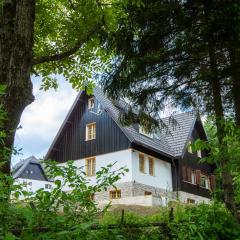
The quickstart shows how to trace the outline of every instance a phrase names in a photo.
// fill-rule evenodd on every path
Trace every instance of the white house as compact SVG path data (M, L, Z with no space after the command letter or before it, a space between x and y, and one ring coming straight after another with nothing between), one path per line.
M24 189L30 192L31 192L35 193L38 189L42 188L48 191L52 190L53 184L47 177L44 171L44 168L38 159L37 159L33 156L30 157L21 161L14 166L12 170L12 177L14 178L15 182L16 183L20 183L20 184L24 183ZM23 199L23 197L20 198Z
M73 160L77 166L84 166L88 178L94 183L96 172L102 167L116 162L114 169L125 166L130 170L116 185L118 189L110 188L104 192L98 193L95 199L101 203L105 203L109 201L120 204L153 205L164 205L170 200L179 200L187 203L208 202L210 199L210 192L215 186L215 179L213 173L214 167L208 164L199 163L198 160L207 154L205 151L194 153L188 148L189 143L198 138L207 139L202 123L199 117L192 112L179 114L174 116L176 124L171 124L168 118L163 120L167 126L167 131L148 134L144 132L144 127L136 123L129 126L125 126L121 124L121 114L128 110L129 105L123 101L113 101L105 96L101 89L96 87L93 95L89 96L83 91L79 93L59 131L50 147L45 159L54 159L60 164L64 164L69 160Z

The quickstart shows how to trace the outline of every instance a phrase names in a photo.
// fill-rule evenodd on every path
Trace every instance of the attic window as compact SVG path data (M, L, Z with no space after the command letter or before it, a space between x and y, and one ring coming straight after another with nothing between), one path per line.
M86 139L87 141L90 140L96 139L96 123L89 123L91 124L87 124L86 127Z
M88 101L88 108L89 110L94 108L95 102L94 98L89 98Z
M150 138L153 138L153 133L150 133L145 130L147 129L142 126L139 126L139 133L146 136Z
M192 143L189 139L187 149L190 154L194 153L192 151L192 146L191 145Z
M201 150L198 150L197 152L197 156L200 158L202 158L202 154Z

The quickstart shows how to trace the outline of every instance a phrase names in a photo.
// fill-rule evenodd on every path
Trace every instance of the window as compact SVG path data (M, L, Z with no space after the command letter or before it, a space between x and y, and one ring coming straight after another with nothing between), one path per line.
M144 194L145 196L152 195L152 192L148 191L145 191Z
M191 175L191 182L192 184L196 184L196 171L194 170L192 170Z
M197 181L196 170L193 169L185 166L183 166L182 169L182 175L183 181L185 181L193 184L197 184Z
M194 204L195 202L195 200L190 198L187 198L187 203L190 204Z
M153 133L151 133L147 132L145 128L143 126L139 126L139 133L144 135L150 138L153 138Z
M30 174L33 174L33 171L31 169Z
M121 190L114 190L110 191L110 199L117 199L121 198Z
M204 188L209 189L209 180L207 176L202 174L201 175L200 180L200 184L199 185Z
M88 109L93 109L94 108L94 104L95 104L94 98L89 98L88 101Z
M149 174L153 176L154 176L154 159L151 157L148 158L149 162Z
M27 170L25 170L25 173L28 174L30 172Z
M52 188L51 184L45 184L45 189L51 189Z
M198 150L197 152L197 156L200 158L202 158L202 154L201 150Z
M190 141L188 141L188 147L187 145L188 152L192 154L193 153L192 150L192 145L191 147L192 142Z
M141 154L140 152L139 157L139 168L140 172L145 173L145 161L144 154Z
M86 175L89 176L94 176L96 172L95 165L96 167L96 161L95 157L90 157L92 158L87 158L86 161Z
M89 140L96 139L96 123L89 123L91 124L87 124L86 127L86 140Z

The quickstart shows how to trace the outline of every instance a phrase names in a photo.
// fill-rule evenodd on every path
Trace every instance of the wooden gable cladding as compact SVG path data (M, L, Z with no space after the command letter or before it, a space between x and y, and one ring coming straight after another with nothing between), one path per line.
M51 151L48 156L48 158L53 159L59 162L65 162L69 160L75 160L79 159L98 155L122 150L126 149L130 147L130 143L125 135L110 116L106 110L101 107L101 104L96 98L94 104L94 108L88 109L88 99L94 96L88 96L84 93L82 93L71 114L68 118L60 133L59 133L55 143ZM92 123L96 123L96 139L86 140L86 125Z
M215 181L213 173L214 169L214 166L207 163L202 163L197 153L193 152L189 152L186 145L186 150L182 158L177 162L178 168L178 184L177 189L190 193L206 197L210 197L210 190L202 187L199 187L201 179L201 174L208 176L210 181L210 186L211 190L214 190ZM201 121L197 121L193 127L192 131L189 136L188 142L191 141L192 143L199 138L206 141L206 137ZM207 153L203 151L201 154L203 158ZM192 184L193 178L194 180L194 184ZM212 184L211 182L212 178Z

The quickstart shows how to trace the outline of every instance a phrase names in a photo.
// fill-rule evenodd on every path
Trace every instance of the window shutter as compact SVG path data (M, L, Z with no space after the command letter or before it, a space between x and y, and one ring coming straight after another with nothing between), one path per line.
M188 182L192 182L191 177L192 173L192 169L191 168L187 168L187 180Z
M216 184L215 175L212 174L210 177L210 184L211 190L215 190L216 188Z
M199 185L200 184L201 172L200 170L196 170L196 184Z
M182 166L182 177L184 181L188 181L187 180L186 167L184 166Z

